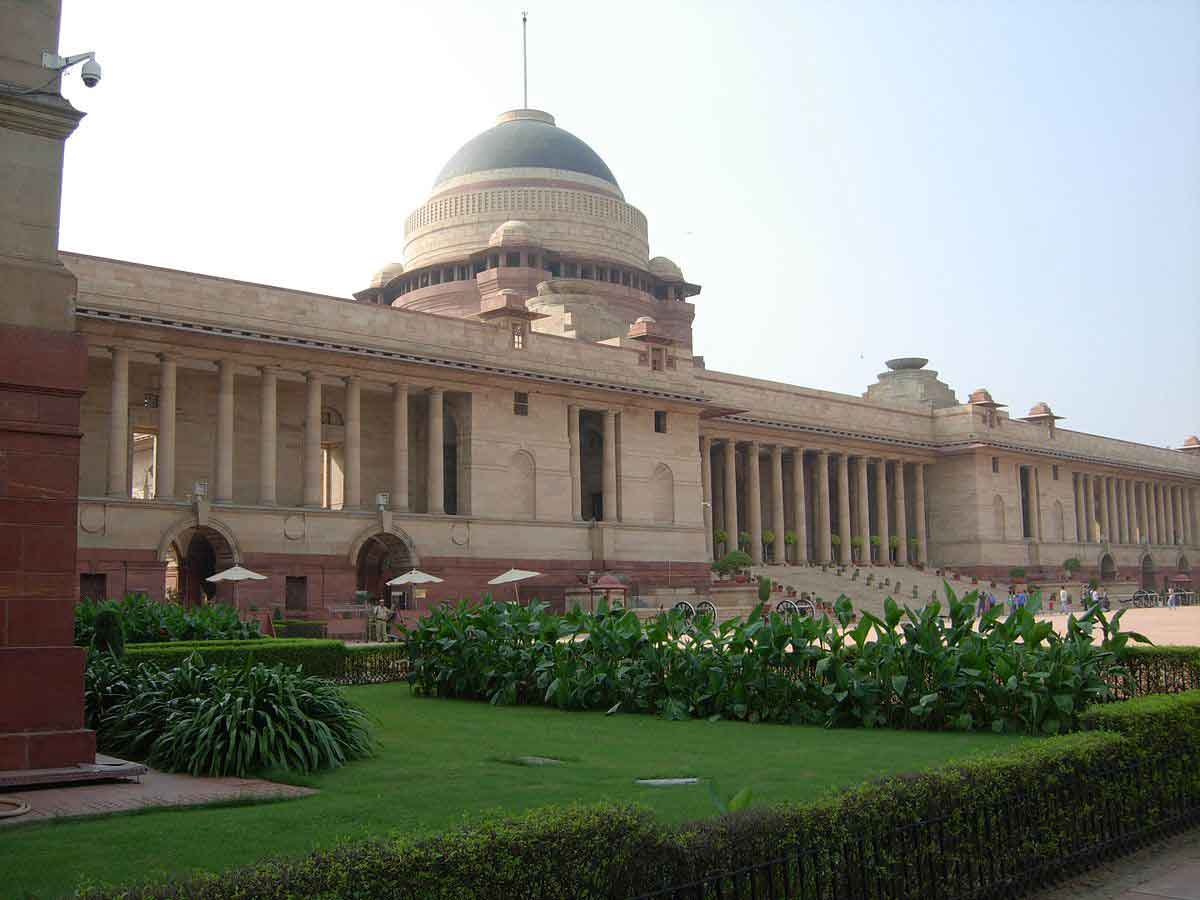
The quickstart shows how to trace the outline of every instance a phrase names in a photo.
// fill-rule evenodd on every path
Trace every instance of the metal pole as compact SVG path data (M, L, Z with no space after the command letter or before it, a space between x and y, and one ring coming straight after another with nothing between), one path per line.
M522 40L523 62L523 108L528 108L527 75L527 10L522 10Z

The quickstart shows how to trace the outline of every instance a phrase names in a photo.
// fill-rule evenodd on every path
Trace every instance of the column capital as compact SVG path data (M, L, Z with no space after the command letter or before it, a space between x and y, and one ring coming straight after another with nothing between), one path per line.
M393 390L403 393L408 393L409 387L409 382L399 380L391 382Z
M324 375L319 371L310 369L308 370L304 370L302 373L306 380L311 381L317 380L318 382Z
M160 352L155 355L161 362L165 363L170 362L177 362L181 359L178 354L171 352Z
M440 395L444 394L444 389L439 386L428 386L427 391L431 396L436 395Z
M284 371L280 368L273 365L264 365L256 367L261 376L265 377L269 375L277 377Z
M362 383L362 377L356 374L352 374L343 377L343 380L346 385L356 385Z

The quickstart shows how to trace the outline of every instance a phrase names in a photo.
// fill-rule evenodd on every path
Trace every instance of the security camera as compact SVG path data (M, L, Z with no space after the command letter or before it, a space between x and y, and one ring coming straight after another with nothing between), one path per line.
M85 61L81 68L81 77L84 85L90 88L94 87L100 82L102 75L102 70L100 64L93 58Z

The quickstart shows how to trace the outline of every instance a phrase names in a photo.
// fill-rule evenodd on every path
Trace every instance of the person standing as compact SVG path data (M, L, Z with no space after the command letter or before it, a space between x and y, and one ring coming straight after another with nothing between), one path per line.
M1060 610L1065 616L1069 611L1070 595L1064 584L1059 590L1059 602Z

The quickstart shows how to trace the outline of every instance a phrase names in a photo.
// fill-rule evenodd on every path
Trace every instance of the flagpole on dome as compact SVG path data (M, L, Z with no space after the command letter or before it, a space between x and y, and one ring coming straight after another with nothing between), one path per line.
M527 56L527 21L528 11L523 9L521 13L522 21L522 51L523 73L523 109L529 109L528 98Z

